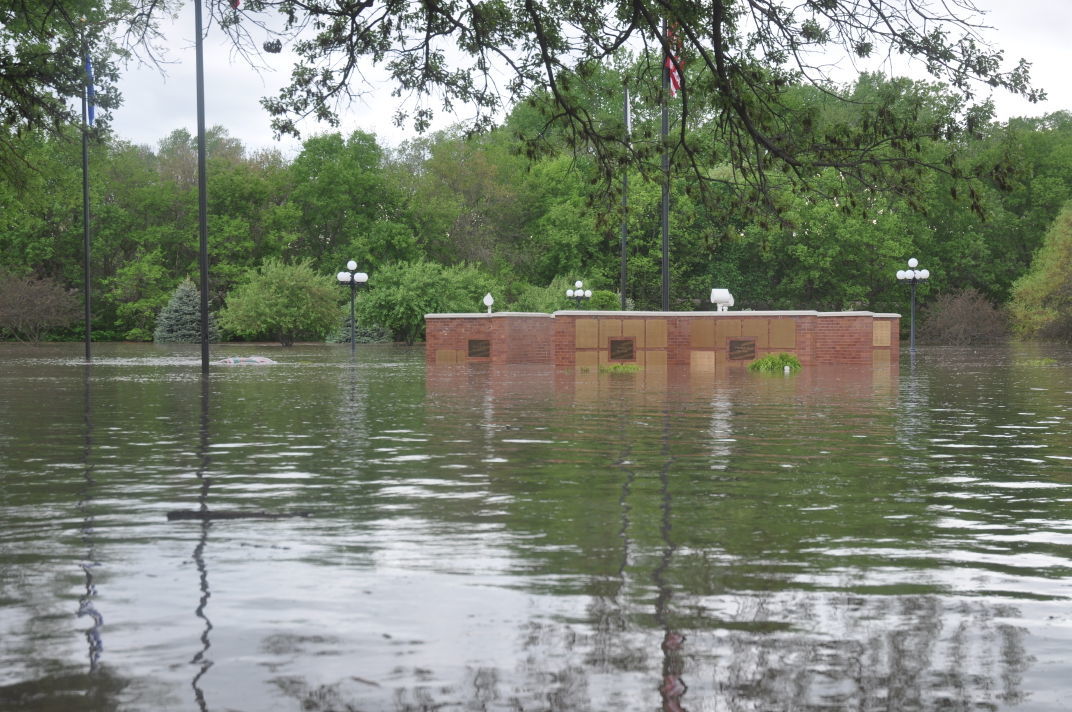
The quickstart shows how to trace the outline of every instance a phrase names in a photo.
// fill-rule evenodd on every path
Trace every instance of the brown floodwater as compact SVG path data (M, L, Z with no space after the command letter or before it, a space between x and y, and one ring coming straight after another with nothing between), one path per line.
M978 349L921 349L897 368L812 367L792 376L674 370L621 374L579 373L546 367L426 366L420 347L361 346L352 360L348 346L219 346L213 357L256 354L274 358L275 366L215 367L202 379L198 348L95 344L93 365L83 364L81 345L0 346L0 710L303 710L681 710L731 712L878 710L1068 710L1072 703L1072 349L1036 345ZM169 521L171 511L286 517Z

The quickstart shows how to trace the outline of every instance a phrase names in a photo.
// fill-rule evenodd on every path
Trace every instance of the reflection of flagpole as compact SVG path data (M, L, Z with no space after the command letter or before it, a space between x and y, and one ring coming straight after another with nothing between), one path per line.
M103 647L101 632L104 622L103 617L95 605L97 590L92 571L99 563L96 558L93 534L94 517L89 506L96 483L93 477L93 466L91 462L92 442L91 391L90 367L87 365L83 378L84 412L84 453L85 467L84 471L85 489L78 506L83 516L82 537L87 549L85 562L81 564L85 577L85 593L80 597L77 617L89 616L93 623L85 632L88 647L89 673L93 674L98 671Z
M82 45L84 68L84 85L82 95L82 176L83 202L83 281L84 303L85 357L87 362L91 360L91 340L92 336L91 321L90 266L90 198L88 144L88 127L92 125L94 120L92 67L87 45L83 34Z
M205 612L211 594L208 582L207 568L204 560L204 556L211 520L206 516L201 521L201 535L193 553L193 559L198 570L201 595L195 615L204 621L204 627L201 637L202 649L192 658L191 663L200 666L191 683L196 701L200 710L205 712L208 708L204 693L200 686L201 679L213 664L211 660L206 657L211 645L209 634L213 627ZM200 511L206 513L208 509L207 498L211 481L206 475L209 465L209 382L207 376L203 375L201 381L201 416L199 433L200 461L197 475L201 482L200 493Z
M669 199L670 175L668 142L669 124L668 106L667 97L671 87L670 78L670 70L663 61L661 102L662 106L661 136L663 145L662 166L663 177L662 186L661 228L662 238L661 281L662 288L661 301L661 307L663 311L670 311L669 239ZM663 23L663 39L667 43L667 24L664 18Z

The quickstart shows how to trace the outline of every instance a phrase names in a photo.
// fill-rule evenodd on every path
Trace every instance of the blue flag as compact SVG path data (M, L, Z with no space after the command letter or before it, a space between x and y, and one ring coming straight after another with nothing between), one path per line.
M85 59L86 81L86 91L88 111L88 119L90 127L94 125L95 117L94 91L93 84L93 74L91 61L88 54Z

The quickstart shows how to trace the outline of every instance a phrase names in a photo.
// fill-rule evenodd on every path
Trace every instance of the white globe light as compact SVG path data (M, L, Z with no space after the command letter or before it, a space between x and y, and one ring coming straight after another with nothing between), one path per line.
M584 290L584 295L586 298L590 298L592 295L592 294L591 290Z
M566 292L566 296L571 299L574 295L574 290L572 289L567 289Z
M368 274L361 272L356 273L354 278L357 283L366 283L368 280Z
M914 268L918 266L918 260L915 258L910 258L907 263L909 267L914 269Z
M919 272L920 279L928 279L930 275L929 270L925 269Z
M903 270L898 270L896 274L896 276L898 280L902 280L906 279L906 272Z
M346 265L348 270L352 271L356 270L357 265L356 261L352 260L349 260Z
M575 282L575 288L580 289L583 287L583 281L579 280Z
M349 272L342 271L337 274L337 278L340 283L346 284L350 283L351 277Z
M491 293L487 293L483 298L484 305L489 307L493 305L494 301L493 297L492 297Z

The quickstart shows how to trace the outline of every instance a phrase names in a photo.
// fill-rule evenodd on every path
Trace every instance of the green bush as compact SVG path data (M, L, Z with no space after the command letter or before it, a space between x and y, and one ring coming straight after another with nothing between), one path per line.
M1033 261L1029 271L1014 284L1009 310L1013 327L1020 336L1072 341L1072 202L1062 209L1044 238L1042 246Z
M317 273L308 259L290 265L277 259L268 259L258 268L247 273L246 282L235 288L227 297L226 305L219 315L220 327L237 335L252 338L268 336L277 340L284 346L290 346L299 338L322 339L337 327L338 306L342 293L334 279Z
M425 315L429 313L467 313L485 311L481 300L486 293L501 294L505 291L502 284L492 276L473 266L463 264L449 267L423 261L391 263L370 276L368 290L359 295L357 305L358 323L381 326L392 333L394 340L411 343L424 337Z
M796 356L788 353L779 353L775 354L769 354L749 364L748 370L753 372L776 373L780 373L784 372L786 367L789 367L790 372L798 372L802 367L800 361Z
M150 340L160 343L201 343L200 293L191 280L187 277L174 290L168 302L161 310L157 318L155 329L150 338L146 331L144 340ZM214 316L209 313L209 340L214 343L220 339ZM127 340L133 340L130 333L128 331Z

